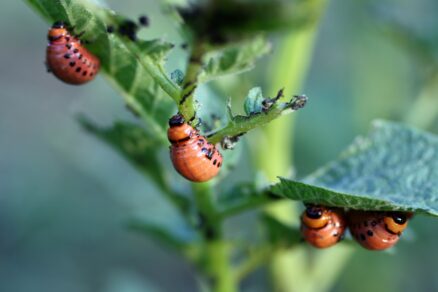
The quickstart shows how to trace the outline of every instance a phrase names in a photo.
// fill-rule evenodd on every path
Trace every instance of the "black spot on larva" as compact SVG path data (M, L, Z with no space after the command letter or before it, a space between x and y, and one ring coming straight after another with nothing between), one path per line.
M81 60L83 56L82 54L79 54L78 57L79 60Z
M85 76L88 74L88 71L83 71L82 75Z
M364 240L365 242L366 238L364 234L360 234L360 238L363 242Z
M215 149L210 149L206 156L209 160L211 160L215 152Z
M76 62L74 61L72 61L68 64L72 67L74 67L76 64Z
M70 41L70 37L67 37L65 38L67 43L68 42Z
M64 56L65 59L70 59L71 58L71 54L70 53L66 53Z
M77 73L81 72L82 68L81 67L77 67L76 70Z
M73 46L69 43L67 43L66 46L68 49L71 49L72 47Z
M201 149L202 154L203 153L208 153L208 149L204 147Z
M92 71L90 74L90 77L94 76L94 73Z
M335 237L339 236L339 235L336 231L334 234L333 232L333 237Z
M221 164L220 161L217 165L218 169L221 165Z
M367 235L371 237L372 235L373 237L373 231L369 230L367 230Z
M216 158L213 162L213 165L216 165L217 161Z
M371 223L371 226L375 227L377 225L377 221L373 220Z

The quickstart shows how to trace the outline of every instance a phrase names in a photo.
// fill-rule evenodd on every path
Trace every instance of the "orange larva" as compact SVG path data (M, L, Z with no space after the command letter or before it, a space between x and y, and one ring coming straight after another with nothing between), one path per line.
M59 79L69 84L78 85L83 84L94 79L100 68L100 62L98 58L92 54L83 46L78 38L70 34L62 22L56 22L51 28L48 33L48 37L49 43L46 52L46 62L48 70L54 74Z
M222 156L213 144L209 143L204 136L200 135L197 130L184 121L184 119L181 115L177 114L169 120L168 138L171 143L170 154L173 165L178 172L187 179L194 182L204 182L209 180L218 174L222 164Z
M383 250L391 247L396 244L403 230L406 228L410 214L398 212L376 212L354 211L350 211L348 217L348 224L352 235L355 239L358 242L365 248L371 250Z
M321 248L326 248L334 245L342 239L346 228L346 221L344 218L344 214L343 210L321 206L312 205L308 205L303 213L301 217L301 232L305 240L314 247Z

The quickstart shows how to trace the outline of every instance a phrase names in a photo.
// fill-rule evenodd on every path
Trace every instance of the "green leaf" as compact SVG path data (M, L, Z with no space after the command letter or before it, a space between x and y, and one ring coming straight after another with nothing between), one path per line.
M251 183L246 183L237 185L223 195L219 197L218 203L218 207L219 211L221 217L228 217L239 214L247 210L249 210L274 202L274 201L282 198L282 196L278 196L271 193L257 188L255 184Z
M284 179L270 189L273 193L287 197L294 200L299 200L309 203L313 203L364 210L391 210L417 212L438 216L438 137L411 127L401 124L383 121L377 121L367 137L360 137L342 154L340 158L324 167L300 182Z
M154 39L156 40L140 40L136 42L137 46L140 51L140 56L145 55L143 56L148 57L155 61L160 65L162 66L165 59L167 55L174 46L173 44L164 41L159 39Z
M179 97L179 87L171 81L163 67L164 58L170 49L170 45L158 40L132 42L127 38L114 33L110 34L106 31L107 25L117 25L123 18L107 8L85 0L61 0L57 1L49 0L24 0L51 23L62 20L74 28L73 33L85 32L83 39L92 41L88 48L100 59L103 73L121 92L130 108L150 125L151 129L158 133L165 127L168 118L174 110L174 104L168 95L176 101Z
M169 176L164 167L163 161L159 159L159 152L163 145L163 140L158 139L149 133L143 128L135 124L124 122L116 122L112 127L106 128L100 128L82 116L79 120L82 125L88 132L93 134L110 145L127 159L147 176L151 177L167 198L175 204L183 213L188 212L190 204L187 198L174 193L170 188Z
M163 187L167 185L165 181L165 171L162 167L157 157L158 151L162 145L161 141L153 138L145 130L145 129L135 124L124 122L116 122L112 127L106 128L101 128L82 116L79 121L86 130L112 146L121 153L140 169L153 177L158 184Z
M247 41L225 47L225 48L211 52L204 57L205 66L199 77L199 82L206 82L227 75L241 73L253 69L255 65L256 60L268 53L271 49L271 44L264 38L259 36Z
M248 115L262 112L264 98L260 87L255 87L250 90L247 97L245 98L244 105L244 109L246 114Z

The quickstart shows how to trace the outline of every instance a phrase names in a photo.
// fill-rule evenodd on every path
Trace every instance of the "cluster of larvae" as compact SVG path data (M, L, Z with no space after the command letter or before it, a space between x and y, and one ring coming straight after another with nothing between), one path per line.
M318 248L326 248L332 246L343 239L344 233L348 227L354 239L363 247L370 250L384 250L393 246L397 243L403 231L407 226L408 221L413 215L409 213L397 212L384 212L351 210L347 212L341 209L315 205L308 205L301 216L301 232L305 240L310 244Z

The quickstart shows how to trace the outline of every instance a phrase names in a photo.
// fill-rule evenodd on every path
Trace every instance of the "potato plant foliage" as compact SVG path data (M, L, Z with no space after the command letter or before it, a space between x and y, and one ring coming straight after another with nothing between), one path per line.
M174 185L175 172L171 167L166 153L169 144L166 138L167 120L178 111L186 118L199 122L198 110L203 107L195 102L198 86L225 76L236 75L254 69L258 60L272 51L272 45L268 40L269 32L289 29L298 30L315 22L312 12L313 7L305 1L260 0L252 1L204 1L198 5L171 6L167 1L163 1L170 21L175 21L188 43L187 67L168 73L165 68L166 59L176 45L159 39L134 41L116 32L108 33L107 26L120 26L127 18L114 12L100 1L72 0L24 0L50 24L56 21L63 21L75 29L73 33L85 32L82 38L92 41L86 47L100 59L104 76L118 91L137 121L116 121L112 127L101 127L83 116L79 120L85 130L111 146L153 182L157 188L179 213L193 236L182 238L176 233L164 227L133 219L128 226L153 238L186 257L208 278L217 291L233 291L234 285L255 268L268 260L272 252L278 249L288 249L301 243L298 230L266 214L260 215L261 239L254 243L256 252L245 253L237 248L234 252L243 254L241 264L234 265L229 262L231 244L224 239L223 222L229 217L279 201L292 200L360 210L408 211L438 216L438 137L402 124L386 121L376 121L369 135L357 138L341 156L302 179L281 179L273 185L263 185L255 178L251 181L228 186L226 177L232 175L233 165L240 159L238 150L224 150L224 168L220 176L210 183L189 185L185 182ZM308 98L298 93L294 96L284 96L280 87L277 96L265 97L259 84L253 85L240 109L232 109L230 104L216 111L226 113L217 119L222 122L216 127L212 120L207 136L211 143L232 143L222 148L231 148L251 130L265 125L281 116L298 110L306 104ZM219 181L227 187L218 188ZM223 192L212 196L217 189ZM245 112L241 116L232 112ZM286 173L277 173L281 178ZM225 21L218 22L219 17Z

